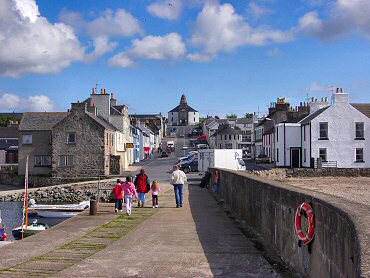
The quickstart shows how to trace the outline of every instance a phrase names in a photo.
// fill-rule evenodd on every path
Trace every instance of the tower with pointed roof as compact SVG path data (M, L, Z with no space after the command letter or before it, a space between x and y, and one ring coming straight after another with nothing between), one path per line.
M179 105L170 111L168 112L168 116L169 124L172 126L188 126L195 125L199 124L199 112L188 105L186 97L184 94L182 94Z

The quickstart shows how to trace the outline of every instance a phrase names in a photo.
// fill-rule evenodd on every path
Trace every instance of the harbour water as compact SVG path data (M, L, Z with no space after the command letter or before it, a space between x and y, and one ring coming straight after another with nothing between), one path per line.
M0 207L2 222L6 229L7 236L7 240L15 240L12 236L12 229L16 227L21 226L22 220L22 210L23 202L0 202ZM29 217L29 223L36 219L39 223L45 223L49 225L49 227L53 226L65 220L65 218L49 218Z

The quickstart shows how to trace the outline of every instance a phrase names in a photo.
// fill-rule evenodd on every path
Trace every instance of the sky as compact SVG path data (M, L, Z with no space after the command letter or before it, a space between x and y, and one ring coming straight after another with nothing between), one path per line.
M182 94L186 95L189 104L203 115L217 115L221 117L233 113L242 116L246 113L257 112L264 113L271 102L275 102L278 97L285 97L293 107L311 97L330 97L333 86L344 88L353 103L370 103L370 0L241 0L236 1L196 0L161 0L157 1L141 0L80 1L72 0L0 0L0 112L45 111L66 111L72 102L88 98L92 88L106 88L108 93L114 93L119 102L128 105L130 113L165 113L178 105Z

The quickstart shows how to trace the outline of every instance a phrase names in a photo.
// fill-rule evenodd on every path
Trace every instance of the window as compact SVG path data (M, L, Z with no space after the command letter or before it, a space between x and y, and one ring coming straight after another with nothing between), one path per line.
M355 133L356 139L364 139L364 123L362 122L356 122L355 125Z
M234 133L234 140L236 140L236 135Z
M323 161L327 161L327 149L325 148L320 148L319 151L319 156L322 160Z
M224 140L227 140L227 135L224 135Z
M222 144L220 144L220 149L222 149Z
M279 136L279 131L278 133L279 129L277 126L276 131L276 142L278 142Z
M195 123L196 119L194 116L194 121Z
M23 135L22 138L22 144L32 144L32 135Z
M276 151L276 161L279 162L279 148L277 148Z
M75 144L76 142L76 133L68 133L67 142L69 144Z
M49 144L52 145L52 134L50 134L49 137Z
M328 123L326 122L321 122L319 123L320 129L320 138L318 139L328 139Z
M363 153L363 148L356 148L356 162L364 162L363 157L364 151Z
M304 149L304 162L306 162L307 158L306 149Z
M303 133L304 141L306 141L306 128L307 127L303 126Z
M107 132L106 137L106 144L108 147L109 143L109 135Z
M114 146L114 135L112 133L111 141L111 145Z
M231 140L231 135L229 135L229 140Z
M64 167L69 166L73 166L74 164L74 156L72 155L62 155L60 156L59 157L59 166Z
M51 156L45 155L36 155L34 158L34 167L50 167L51 165Z

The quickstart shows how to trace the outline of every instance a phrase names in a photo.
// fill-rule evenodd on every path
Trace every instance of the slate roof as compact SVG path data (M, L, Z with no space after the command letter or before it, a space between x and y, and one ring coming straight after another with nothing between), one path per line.
M19 130L24 131L39 131L52 130L53 127L67 116L69 115L69 112L25 112L19 126Z
M4 127L0 127L0 138L18 138L18 125L13 125L15 126Z
M303 125L306 125L310 123L312 120L318 116L323 112L331 106L327 106L327 107L322 108L309 115L299 122Z
M227 135L240 134L240 132L232 128L227 124L223 125L220 125L218 130L217 133L217 134L222 135Z
M246 117L242 118L237 118L236 120L236 124L252 124L253 122L253 118L251 117Z
M370 118L370 104L366 103L361 103L363 104L351 104L351 105L363 114L369 118Z
M104 119L89 112L87 112L85 113L98 123L106 129L109 130L116 131L117 129L117 128L113 126L113 125L106 121Z
M183 108L187 110L189 112L199 112L188 105L185 106L183 105L179 105L173 109L170 112L169 110L169 114L171 112L179 112L180 110L180 106L181 106L181 110Z

